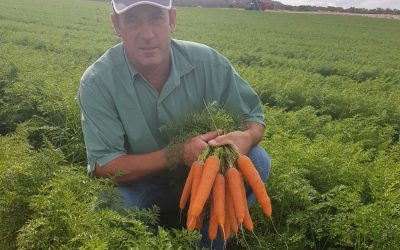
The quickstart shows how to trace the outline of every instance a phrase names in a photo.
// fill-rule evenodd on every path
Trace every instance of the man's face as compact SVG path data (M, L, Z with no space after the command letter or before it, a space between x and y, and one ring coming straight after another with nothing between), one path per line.
M173 9L169 11L161 8L149 5L141 5L133 8L122 14L112 16L112 20L116 31L123 41L125 50L130 61L138 70L146 70L156 68L164 63L168 63L169 61L170 34L174 31L176 22L176 11Z

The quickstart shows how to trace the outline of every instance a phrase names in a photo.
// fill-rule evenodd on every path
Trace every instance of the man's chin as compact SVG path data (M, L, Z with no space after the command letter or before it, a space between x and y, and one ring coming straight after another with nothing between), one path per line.
M146 69L150 69L157 68L161 64L160 60L142 60L140 63L141 68Z
M139 59L140 63L144 64L142 65L149 64L157 64L161 62L159 56L154 53L142 53L141 57Z

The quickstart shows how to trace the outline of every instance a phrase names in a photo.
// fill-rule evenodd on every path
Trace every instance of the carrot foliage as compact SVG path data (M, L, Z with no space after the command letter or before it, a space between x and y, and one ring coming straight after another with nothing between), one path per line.
M211 103L205 104L203 110L199 112L192 112L186 115L177 121L169 123L161 128L161 132L169 139L171 143L180 143L192 137L212 131L216 129L216 128L221 129L224 133L228 133L237 130L243 129L243 125L239 115L229 111L225 110L222 106L215 102Z

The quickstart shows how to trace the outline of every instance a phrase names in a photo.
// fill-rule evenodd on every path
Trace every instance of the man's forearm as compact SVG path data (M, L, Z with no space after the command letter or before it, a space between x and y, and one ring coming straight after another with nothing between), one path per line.
M137 155L123 155L111 161L104 166L96 166L94 173L96 177L116 177L116 183L121 185L130 183L141 178L154 174L161 171L181 165L191 166L191 165L199 156L207 146L208 141L215 138L219 135L220 131L213 131L194 137L181 144L176 144L170 145L161 150L145 154Z
M122 185L130 183L136 180L156 173L181 164L182 160L181 156L182 154L181 145L174 145L157 151L139 155L124 155L117 158L102 166L96 166L94 173L96 177L115 177L116 184Z
M263 139L264 133L264 125L261 124L256 122L247 121L246 123L247 129L244 131L249 134L249 138L251 146L253 146L257 144Z

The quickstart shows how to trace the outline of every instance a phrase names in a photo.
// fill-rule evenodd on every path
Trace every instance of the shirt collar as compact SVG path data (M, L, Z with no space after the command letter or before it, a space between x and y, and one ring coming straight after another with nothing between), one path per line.
M183 54L183 53L178 46L177 42L173 39L172 38L171 45L171 49L172 65L175 69L177 73L178 76L180 77L188 73L192 70L194 69L194 67L188 59L186 55Z
M181 84L181 77L186 74L190 72L194 67L193 66L179 49L179 48L174 41L172 41L170 50L171 60L171 67L170 72L168 78L165 83L161 92L160 93L158 102L161 102L171 94L174 90L176 88Z
M132 80L134 80L134 76L139 73L137 71L131 64L130 64L127 56L126 53L124 46L122 45L123 54L125 62L128 67L130 73L132 77Z

